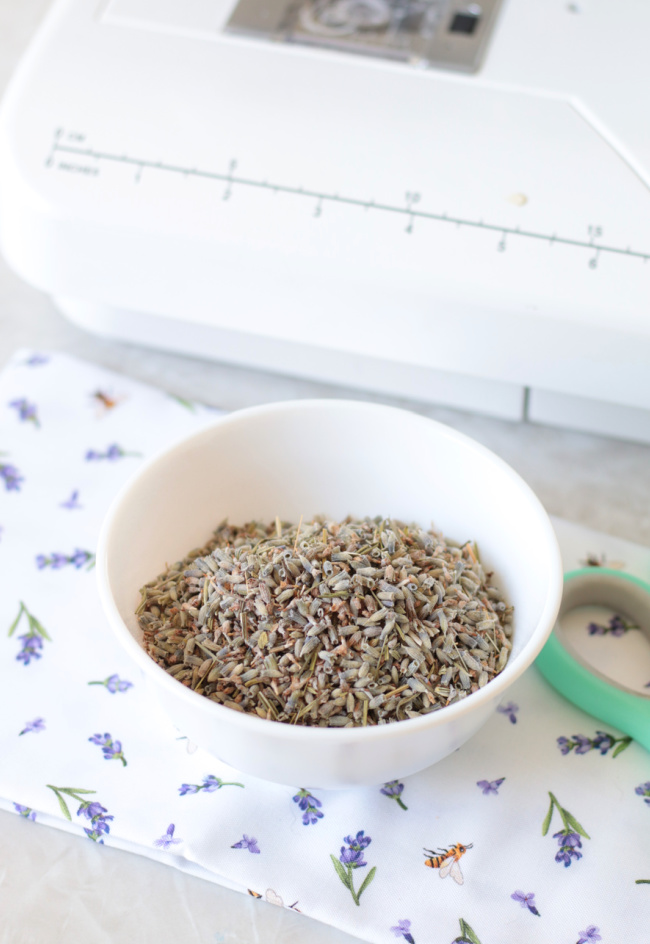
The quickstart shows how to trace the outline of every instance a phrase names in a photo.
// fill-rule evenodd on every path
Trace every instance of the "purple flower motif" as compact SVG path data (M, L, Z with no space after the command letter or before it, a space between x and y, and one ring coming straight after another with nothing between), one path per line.
M231 785L237 786L243 788L243 784L236 782L226 782L213 775L207 775L201 784L182 784L179 790L179 795L195 794L204 791L208 793L214 792L226 786Z
M415 944L413 936L410 932L411 922L407 919L400 919L397 925L390 928L391 932L397 937L401 937L409 943L407 944Z
M363 858L363 851L358 849L353 849L342 846L339 857L339 861L344 865L349 866L354 869L366 867L368 863Z
M35 559L38 569L50 568L54 570L59 570L68 565L71 565L78 569L87 564L87 570L91 570L95 565L95 554L88 551L76 548L72 555L68 555L58 552L54 552L49 556L42 554L37 555Z
M303 811L302 821L304 825L308 825L315 824L324 814L319 810L322 805L321 801L304 788L301 788L293 798L294 802L298 803L299 808Z
M477 786L481 787L483 795L497 794L500 786L504 782L505 778L501 778L494 781L489 782L485 780L477 781Z
M635 788L635 794L644 797L644 803L650 805L650 781L648 781L642 784L641 784Z
M602 939L599 933L599 928L595 926L591 925L584 931L579 932L580 936L576 944L590 944L593 942L601 941Z
M250 852L254 854L260 854L260 850L257 844L257 841L255 837L250 837L244 834L241 840L231 846L231 848L241 849L245 848Z
M6 464L0 463L0 478L4 483L5 491L20 491L20 485L24 482L24 478L16 467L10 464Z
M69 560L69 561L75 568L79 569L90 561L95 556L90 552L76 548Z
M39 732L45 730L45 723L44 719L39 717L31 721L26 723L24 729L18 734L22 735L26 733L35 732Z
M78 500L79 494L79 490L74 490L66 501L60 503L60 507L70 510L77 510L82 508L82 507Z
M77 816L83 816L87 819L91 821L94 817L98 817L107 812L106 808L97 801L87 802L88 801L83 801L77 811Z
M553 838L557 838L560 848L555 857L556 862L564 864L565 868L571 864L572 859L579 860L583 855L576 850L583 848L579 834L566 829L553 834Z
M85 461L95 461L106 460L112 462L124 457L135 457L141 455L138 453L126 451L117 444L114 443L109 445L104 453L93 450L88 450L85 455Z
M213 775L209 775L204 778L202 786L206 793L210 793L215 791L221 788L224 782L219 778Z
M107 811L105 807L98 802L80 801L80 805L77 812L78 816L83 816L91 822L90 828L84 827L84 831L88 837L99 844L103 844L103 836L108 835L110 831L109 822L115 818L111 815L106 815ZM74 799L81 800L76 795Z
M49 357L40 353L36 352L34 354L30 355L26 361L24 362L25 366L33 367L45 365L45 364L49 363Z
M535 894L531 893L527 894L517 889L510 897L514 900L519 902L521 906L528 909L533 914L537 916L541 916L534 902Z
M519 710L519 706L513 702L509 702L504 705L498 705L497 711L507 716L509 720L512 724L517 724L517 719L516 714Z
M113 759L119 760L126 766L127 762L123 754L121 742L117 740L113 740L109 733L105 733L104 735L96 734L88 739L91 743L97 744L102 747L103 758L108 760Z
M406 810L408 809L401 799L401 795L404 789L404 784L396 780L394 780L384 784L384 786L380 789L380 793L395 800L402 809Z
M582 735L575 735L573 736L575 743L575 754L584 754L588 752L592 749L592 744L590 739Z
M133 683L125 680L121 680L117 674L113 674L102 681L92 681L87 683L90 685L100 685L105 687L111 694L119 692L125 692L133 686Z
M367 866L367 862L363 861L363 850L372 842L371 838L364 835L364 831L359 831L355 837L349 836L343 838L348 847L342 846L339 858L339 861L344 865L348 865L353 869L362 868Z
M31 821L36 821L36 812L32 809L26 806L14 802L14 807L16 812L21 816Z
M21 398L12 401L8 404L11 408L15 408L18 413L18 417L21 422L32 422L36 427L40 426L37 413L37 409L35 404L29 403L26 398Z
M158 839L154 840L153 844L157 847L167 850L170 846L181 843L183 840L178 838L174 838L175 824L171 823L168 827L166 833Z
M194 794L198 793L201 789L200 785L183 783L179 789L179 795L182 796L190 794Z
M596 731L596 736L592 741L593 748L600 751L601 755L605 755L613 747L616 742L616 739L608 733L600 731Z
M344 841L353 849L363 850L372 842L371 838L364 835L364 831L362 830L357 833L355 837L350 836L344 837Z
M602 731L596 731L595 737L591 738L581 734L574 734L570 739L563 736L556 739L558 746L562 754L566 755L574 750L576 754L582 755L597 749L601 755L606 755L611 749L615 748L611 757L615 757L628 747L632 739L628 736L617 738L612 735Z
M588 624L587 630L590 635L605 635L610 634L617 638L621 637L630 630L639 629L638 625L629 622L620 615L615 613L610 619L608 624L604 625L593 622Z
M20 661L25 665L29 665L31 660L40 659L42 655L41 651L43 647L43 639L37 634L28 633L18 637L22 644L22 648L16 656L16 660Z

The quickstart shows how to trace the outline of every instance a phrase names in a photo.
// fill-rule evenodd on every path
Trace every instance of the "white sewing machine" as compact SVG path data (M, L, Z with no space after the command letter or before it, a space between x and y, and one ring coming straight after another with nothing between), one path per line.
M52 295L66 315L90 330L149 345L489 412L499 416L571 425L650 441L650 56L650 5L640 0L503 0L267 0L57 0L13 79L0 117L0 237L6 258L24 278Z

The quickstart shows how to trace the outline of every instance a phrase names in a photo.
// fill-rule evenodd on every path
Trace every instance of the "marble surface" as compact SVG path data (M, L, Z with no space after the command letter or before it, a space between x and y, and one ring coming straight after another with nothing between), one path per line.
M646 545L650 544L650 446L527 424L515 423L298 380L139 348L87 334L65 320L46 296L21 281L0 259L0 368L18 347L62 350L145 381L166 387L171 392L230 409L276 400L309 397L363 397L404 406L442 421L476 438L509 462L535 490L549 513ZM84 840L2 813L0 823L0 944L15 944L84 941L88 944L156 941L160 944L176 941L251 944L258 941L286 944L307 940L316 944L344 944L353 938L318 926L299 915L258 903L155 863L109 848L100 849ZM0 90L4 87L17 60L49 4L43 0L0 0Z

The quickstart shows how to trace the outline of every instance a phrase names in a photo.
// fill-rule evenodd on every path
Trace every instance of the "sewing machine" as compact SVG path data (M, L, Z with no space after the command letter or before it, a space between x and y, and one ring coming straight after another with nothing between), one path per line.
M146 345L491 413L495 416L552 423L650 441L650 192L650 138L648 118L650 6L636 1L492 0L469 4L450 0L56 0L15 75L0 114L0 238L6 259L23 277L51 295L64 314L89 330Z

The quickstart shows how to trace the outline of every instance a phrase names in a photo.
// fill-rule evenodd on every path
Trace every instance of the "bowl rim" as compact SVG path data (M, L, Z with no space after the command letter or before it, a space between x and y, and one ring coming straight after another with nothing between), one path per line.
M203 712L215 712L222 722L259 735L297 742L307 738L341 743L398 737L408 728L409 733L435 728L462 717L492 702L531 666L551 633L560 607L563 585L563 570L559 544L549 516L537 495L523 478L502 458L478 441L446 424L411 410L366 400L312 398L308 399L277 401L233 411L219 417L201 429L185 436L158 451L143 463L120 488L109 507L100 530L96 555L96 577L101 604L112 630L121 644L151 680L185 702L188 707ZM109 578L109 551L113 532L118 525L121 510L131 491L158 466L162 465L178 450L212 437L221 429L267 414L324 408L338 410L351 409L392 413L396 418L405 415L428 426L432 424L447 437L473 449L497 467L527 499L536 512L551 560L546 598L536 625L520 653L489 683L469 696L443 708L420 716L386 724L345 728L320 727L268 721L248 712L239 712L213 701L183 685L156 663L136 640L122 618L113 595Z

